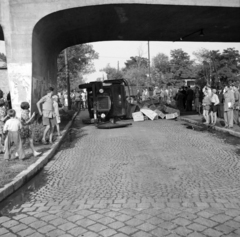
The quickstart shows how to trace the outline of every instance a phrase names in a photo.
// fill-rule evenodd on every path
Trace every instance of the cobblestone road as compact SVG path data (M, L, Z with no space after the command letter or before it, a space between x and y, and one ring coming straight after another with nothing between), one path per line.
M92 126L84 126L80 123L81 115L77 118L68 138L58 153L36 177L22 189L2 204L2 216L0 216L0 237L24 236L33 237L43 236L56 237L80 236L87 237L122 237L131 236L136 237L187 236L191 237L210 236L216 237L223 236L240 236L240 168L238 153L240 146L228 144L213 134L199 132L187 129L182 122L160 120L135 123L131 127L109 130L99 130Z

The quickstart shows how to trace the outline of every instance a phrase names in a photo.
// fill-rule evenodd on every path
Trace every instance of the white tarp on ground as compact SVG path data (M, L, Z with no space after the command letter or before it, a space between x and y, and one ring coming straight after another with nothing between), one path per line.
M132 113L132 115L134 122L140 121L144 121L144 117L142 112L139 111L139 112Z
M146 116L150 119L153 120L159 119L158 118L158 114L155 112L149 109L141 109L140 111Z
M165 114L161 111L157 109L153 111L156 112L161 119L164 119L165 118Z

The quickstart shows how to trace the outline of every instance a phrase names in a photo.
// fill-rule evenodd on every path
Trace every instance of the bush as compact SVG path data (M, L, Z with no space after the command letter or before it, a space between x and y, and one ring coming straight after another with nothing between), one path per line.
M31 126L32 126L32 134L34 143L38 143L42 140L43 136L43 134L45 127L42 123L39 123L39 122L35 120Z
M36 115L35 119L31 126L33 139L34 143L40 143L43 137L43 133L45 129L45 127L42 123L42 116ZM64 111L66 110L60 109L59 113L61 118L61 122L64 123L65 123L71 120L75 112L74 110ZM49 138L49 131L46 135L46 140L50 139Z

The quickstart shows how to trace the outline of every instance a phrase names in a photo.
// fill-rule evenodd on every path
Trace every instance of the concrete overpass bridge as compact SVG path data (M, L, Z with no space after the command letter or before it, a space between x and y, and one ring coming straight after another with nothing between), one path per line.
M44 94L47 87L56 85L57 66L56 61L58 54L65 48L77 44L100 41L118 40L161 41L175 41L183 37L183 41L224 42L240 42L240 0L123 0L0 0L0 40L5 40L8 65L8 78L13 102L13 107L19 111L19 104L23 101L30 101L33 110L37 109L34 103ZM203 28L205 36L200 38L198 33Z

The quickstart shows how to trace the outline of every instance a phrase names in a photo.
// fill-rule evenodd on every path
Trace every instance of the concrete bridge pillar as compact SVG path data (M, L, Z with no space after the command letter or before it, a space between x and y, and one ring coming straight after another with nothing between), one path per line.
M50 51L44 42L43 43L39 34L33 30L37 20L34 15L28 12L29 10L26 6L19 9L14 9L10 4L10 0L1 0L0 8L1 12L0 13L1 25L3 29L6 50L8 73L8 78L13 107L16 111L18 117L21 111L20 106L21 102L26 101L30 103L31 107L31 111L37 111L36 103L45 93L46 89L50 86L56 87L56 59L57 55ZM21 14L14 15L14 10L21 11Z
M15 14L10 11L10 5L8 0L2 0L1 3L1 20L6 48L7 63L8 71L8 77L9 85L12 101L13 108L16 110L19 116L20 110L20 102L25 101L31 103L31 89L32 85L31 80L32 74L31 51L31 34L28 27L24 26L16 28L16 23L10 15ZM24 30L24 32L21 31Z

